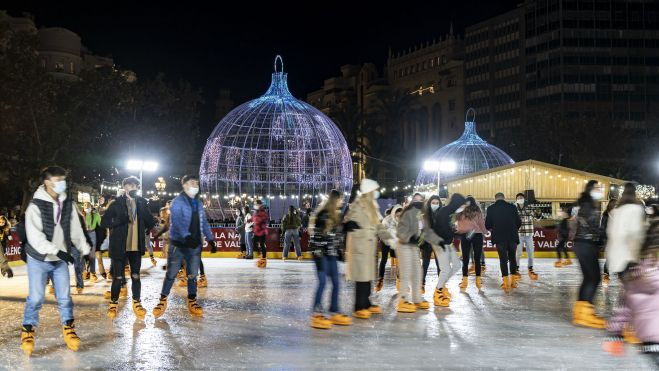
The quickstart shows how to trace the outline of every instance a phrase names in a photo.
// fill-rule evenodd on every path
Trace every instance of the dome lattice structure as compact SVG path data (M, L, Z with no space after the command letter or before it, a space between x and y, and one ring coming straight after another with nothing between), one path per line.
M436 151L428 160L442 162L447 161L454 162L456 166L455 171L450 173L439 173L442 182L449 179L476 172L514 163L513 159L503 151L497 147L488 143L479 136L476 131L475 112L471 107L467 112L465 120L465 128L463 133L459 138ZM428 187L436 189L437 185L437 172L421 169L417 177L416 184L416 189L422 189ZM469 121L469 112L473 112L473 119Z
M314 107L293 97L287 86L287 74L283 72L281 57L277 55L271 85L264 95L241 105L234 109L221 120L207 140L201 161L200 180L202 191L220 195L243 194L259 197L302 197L306 195L326 194L333 189L348 193L352 186L352 162L346 141L338 127L324 114ZM281 61L281 72L277 71L277 61Z

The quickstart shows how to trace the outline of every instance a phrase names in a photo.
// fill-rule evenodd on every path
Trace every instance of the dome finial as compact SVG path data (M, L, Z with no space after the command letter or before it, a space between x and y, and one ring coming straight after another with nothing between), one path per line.
M465 117L465 122L475 122L476 113L474 108L472 107L470 107L467 111ZM473 119L470 121L468 118L470 112L474 113L473 114Z
M281 56L280 55L276 55L274 63L274 72L277 73L277 60L281 61L280 62L281 67L281 71L278 72L283 72L283 60Z

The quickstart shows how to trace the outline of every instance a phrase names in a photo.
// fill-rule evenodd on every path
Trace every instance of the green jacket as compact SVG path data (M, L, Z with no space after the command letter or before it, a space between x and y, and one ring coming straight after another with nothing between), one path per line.
M291 229L299 229L301 226L301 220L297 213L292 215L291 215L287 213L282 220L282 230L285 231Z
M95 230L98 226L100 226L101 221L101 217L99 213L94 211L90 213L86 214L85 219L86 225L86 229L87 231L91 231Z

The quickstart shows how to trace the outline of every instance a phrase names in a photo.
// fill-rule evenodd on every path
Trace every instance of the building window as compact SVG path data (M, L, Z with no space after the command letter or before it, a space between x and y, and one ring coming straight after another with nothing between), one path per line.
M60 62L55 62L55 70L58 71L63 71L64 69L64 64Z
M454 111L455 109L455 100L453 99L454 100L449 100L449 109L450 111Z

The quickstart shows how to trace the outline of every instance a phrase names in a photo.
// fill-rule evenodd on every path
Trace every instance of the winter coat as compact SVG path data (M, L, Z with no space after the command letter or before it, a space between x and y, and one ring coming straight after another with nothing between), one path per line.
M253 232L255 236L263 236L267 235L267 229L269 220L269 216L262 205L252 217L253 228Z
M245 235L248 233L252 233L253 231L253 217L251 213L244 215L244 221L245 225L244 229Z
M190 230L190 226L192 219L193 208L192 203L192 199L183 192L172 201L170 219L170 241L179 245L185 245L187 237L191 235ZM197 198L198 205L197 209L199 220L200 231L199 236L205 236L208 241L213 241L214 238L209 225L202 202Z
M579 203L579 208L576 219L577 223L575 238L575 241L582 241L594 243L599 242L601 233L599 228L600 218L599 210L593 206L592 202L586 200Z
M3 226L1 227L3 230L0 230L0 269L3 273L9 269L8 259L6 257L5 253L5 249L7 245L8 239L11 233L10 229L8 227L5 231Z
M315 222L309 226L310 232L309 246L314 256L320 257L323 256L341 256L341 240L342 236L339 225L335 226L329 230L327 230L327 223L329 222L330 218L328 211L324 209L319 211L315 217Z
M28 254L34 254L45 255L44 261L59 261L60 259L55 255L60 251L68 252L71 247L66 245L64 233L62 230L61 223L55 226L53 238L49 241L44 231L40 209L33 201L27 208L25 219L25 227L27 238L27 242L25 248ZM80 251L83 256L89 254L91 248L86 241L86 235L80 222L77 211L72 206L70 215L61 215L61 218L70 218L70 242ZM32 198L47 202L51 204L53 209L52 214L56 223L57 205L53 198L48 194L43 185L40 185ZM58 198L62 206L67 200L66 194L61 194Z
M517 207L503 200L498 200L488 208L485 223L487 229L492 231L492 241L494 244L503 243L519 243L519 238L518 231L521 225L521 220L517 210Z
M646 229L645 222L645 212L643 207L638 204L625 204L612 210L606 231L607 239L605 254L609 271L612 273L618 273L624 271L630 263L638 263L640 256L640 251L644 241Z
M386 241L391 240L393 237L381 222L374 224L371 221L366 211L359 200L351 204L344 221L347 222L354 221L360 228L347 233L346 238L346 251L347 255L346 274L346 279L358 282L368 282L377 279L377 238ZM380 209L375 204L376 210Z
M428 225L427 220L422 211L423 206L417 207L413 204L402 214L397 226L397 238L401 244L412 245L417 246L417 238L436 246L442 245L444 241L441 237L436 234L431 225Z
M245 218L243 215L239 215L236 219L235 224L235 230L238 234L239 232L240 239L240 243L244 245L246 243L245 236Z
M559 241L567 242L570 238L570 218L563 218L560 222L558 228Z
M124 258L126 251L126 242L128 231L128 225L130 221L127 208L127 196L118 196L115 201L108 207L101 220L101 227L111 229L109 236L109 254L111 259L120 259ZM137 228L138 232L141 236L146 236L146 233L155 226L155 218L150 214L146 200L141 197L136 197L136 209L138 224ZM144 254L146 248L145 243L145 238L137 238L138 242L138 250L141 255Z
M292 214L288 213L282 219L281 227L283 231L290 230L296 230L300 228L301 226L301 220L297 213Z
M392 236L397 236L397 230L398 220L396 220L395 215L396 211L402 209L402 206L396 204L392 209L391 214L387 216L383 219L382 223ZM385 242L389 247L395 250L398 244L396 243L390 245L386 242Z

